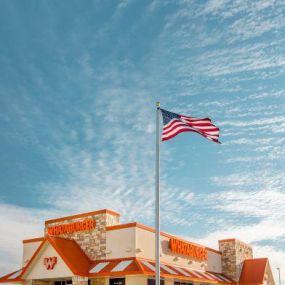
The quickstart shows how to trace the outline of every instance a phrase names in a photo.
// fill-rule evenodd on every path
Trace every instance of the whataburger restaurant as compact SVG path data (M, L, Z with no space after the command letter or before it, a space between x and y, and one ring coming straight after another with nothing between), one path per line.
M23 259L21 269L0 278L0 283L36 285L145 285L155 284L154 278L155 272L154 251L155 238L154 229L139 223L132 223L120 224L120 214L110 210L101 210L45 221L45 228L43 237L23 240ZM225 239L219 241L219 250L214 249L190 242L169 234L161 232L161 273L162 279L161 284L170 285L238 284L245 285L257 285L264 284L273 285L274 281L268 259L264 258L254 259L251 246L236 239Z

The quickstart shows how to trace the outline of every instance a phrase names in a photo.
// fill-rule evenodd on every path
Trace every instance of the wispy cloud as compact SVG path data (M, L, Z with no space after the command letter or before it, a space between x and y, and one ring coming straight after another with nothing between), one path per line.
M15 271L21 267L22 261L22 240L27 238L43 236L44 226L43 222L47 217L51 215L52 211L45 211L36 209L19 207L17 206L0 203L0 213L2 218L0 222L0 227L5 230L5 234L1 234L0 241L1 246L0 249L0 253L2 257L6 257L0 259L0 269L1 275L7 274L13 270Z
M192 141L185 143L182 138L162 146L162 225L173 229L173 233L186 235L189 231L202 242L216 245L216 239L234 236L254 244L259 255L268 255L274 264L281 263L285 253L275 245L284 240L284 217L280 209L284 208L284 133L285 127L283 78L285 73L284 42L284 3L275 0L247 1L210 0L202 4L192 0L172 1L158 0L136 6L135 1L119 1L111 7L97 5L96 9L83 9L75 12L58 10L46 19L47 32L42 38L38 30L28 36L26 21L18 23L20 30L13 30L15 35L21 34L20 44L8 45L10 41L2 41L11 51L20 47L18 56L1 55L0 59L6 69L3 78L8 74L13 80L10 87L3 79L0 86L2 112L0 117L6 144L39 156L41 163L46 163L54 175L47 181L49 173L45 173L27 186L36 189L35 205L41 204L46 210L17 207L1 201L2 228L12 223L14 227L2 238L0 250L7 258L2 270L13 270L19 258L20 246L19 239L42 234L42 221L46 218L109 207L122 213L123 221L138 220L152 225L154 212L154 102L160 98L164 106L182 113L212 117L221 128L223 145L213 151L207 144L192 145ZM72 19L63 22L60 12ZM18 58L12 73L12 57ZM50 6L42 11L53 11Z

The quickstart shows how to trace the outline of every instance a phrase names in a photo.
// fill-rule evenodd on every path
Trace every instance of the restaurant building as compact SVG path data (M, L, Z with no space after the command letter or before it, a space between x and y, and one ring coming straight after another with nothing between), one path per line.
M120 224L120 214L110 210L101 210L45 221L44 237L23 240L23 259L21 269L0 278L0 283L31 285L150 285L155 284L155 265L154 258L155 232L153 228L139 223L130 223ZM233 284L250 285L275 285L268 259L264 258L254 259L252 247L245 243L236 239L225 239L219 241L219 250L214 249L188 241L161 231L161 273L162 279L161 284L168 285L195 285L218 284L229 285Z

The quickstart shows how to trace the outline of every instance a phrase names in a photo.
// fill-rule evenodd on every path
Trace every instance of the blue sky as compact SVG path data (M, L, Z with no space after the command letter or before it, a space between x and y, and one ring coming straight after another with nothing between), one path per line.
M269 256L275 274L277 265L282 268L285 282L285 180L284 175L285 111L285 5L283 1L261 0L155 1L40 1L0 0L0 156L0 210L1 216L0 227L5 234L0 235L0 273L18 268L21 257L21 239L43 235L43 220L64 215L109 207L122 213L123 221L139 221L153 226L155 137L155 101L160 100L163 108L186 115L211 117L220 128L222 145L215 144L197 135L186 133L162 144L161 153L162 229L217 248L217 239L236 237L254 245L256 256Z

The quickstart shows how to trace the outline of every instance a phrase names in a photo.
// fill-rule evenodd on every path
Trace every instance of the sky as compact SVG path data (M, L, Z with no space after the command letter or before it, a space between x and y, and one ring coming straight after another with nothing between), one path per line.
M221 146L196 134L185 133L161 144L161 228L165 231L216 248L220 239L235 237L254 246L254 257L269 257L273 273L277 276L277 267L281 267L281 276L285 285L285 111L285 2L281 0L196 0L110 1L0 0L0 215L0 273L4 274L18 269L21 262L22 240L43 235L44 220L108 207L121 213L121 222L137 221L154 226L155 102L159 100L163 109L195 117L210 116L221 131Z

